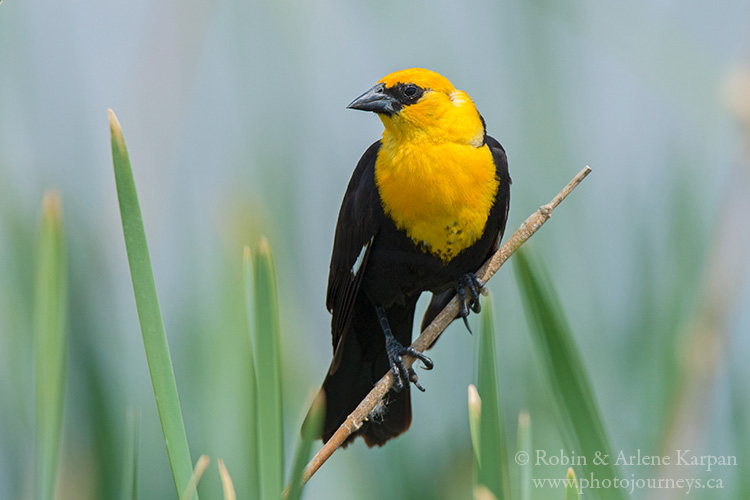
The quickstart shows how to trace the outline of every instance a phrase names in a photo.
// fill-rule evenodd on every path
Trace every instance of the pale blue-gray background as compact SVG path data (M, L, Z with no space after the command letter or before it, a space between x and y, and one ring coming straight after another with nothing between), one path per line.
M31 251L41 194L50 187L62 192L71 270L71 320L61 476L61 498L114 498L120 483L128 407L142 411L140 498L170 498L173 486L149 381L127 267L112 174L106 108L114 108L123 126L136 178L193 456L224 457L242 498L248 498L245 455L237 438L243 429L241 392L231 392L238 373L222 344L221 318L238 314L237 283L242 246L267 233L275 251L284 328L286 439L291 450L309 390L319 385L330 359L329 317L324 307L328 264L339 203L357 158L383 129L375 116L345 109L345 105L387 73L415 65L439 71L472 96L492 133L507 149L513 183L509 232L588 163L595 171L532 241L560 294L616 449L657 451L677 445L719 455L738 454L747 447L750 270L746 240L726 233L750 234L747 212L750 137L726 95L727 80L747 64L750 53L750 2L573 2L533 1L399 2L183 1L133 2L5 0L0 6L0 498L28 498L32 479L33 393L30 342ZM420 376L427 393L414 395L414 428L382 450L366 450L361 443L334 456L309 485L308 498L417 498L469 498L470 456L465 387L473 380L473 340L456 324L431 352L437 368ZM535 447L556 450L561 446L549 396L544 392L510 265L493 280L503 410L512 437L518 412L529 408L535 427ZM691 329L712 290L710 277L723 268L720 331L697 356L687 355ZM686 393L699 395L688 412L696 422L688 441L664 442L682 380L690 380ZM725 499L747 492L747 463L717 472L726 482ZM213 468L202 481L201 498L220 498L219 476ZM536 491L535 498L562 498L560 491ZM649 478L658 470L625 470ZM718 498L710 492L692 492L697 498ZM667 498L675 492L656 491L652 497ZM539 477L565 474L539 470Z

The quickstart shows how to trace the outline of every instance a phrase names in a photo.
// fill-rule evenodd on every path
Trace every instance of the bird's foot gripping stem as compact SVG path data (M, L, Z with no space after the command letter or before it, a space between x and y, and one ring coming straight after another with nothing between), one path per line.
M434 367L433 361L425 355L411 347L404 347L393 335L382 307L376 306L377 312L385 336L386 350L391 370L394 377L394 383L393 388L398 392L402 391L404 386L412 383L423 393L425 389L419 384L417 375L413 368L406 368L402 358L403 355L410 355L419 360L423 363L425 369L430 370Z
M470 296L468 301L470 309L477 314L481 311L481 306L479 298L480 294L485 293L484 283L473 273L467 273L458 280L457 287L457 294L460 306L459 315L463 320L468 331L471 335L472 331L468 322L469 308L467 308L467 289Z

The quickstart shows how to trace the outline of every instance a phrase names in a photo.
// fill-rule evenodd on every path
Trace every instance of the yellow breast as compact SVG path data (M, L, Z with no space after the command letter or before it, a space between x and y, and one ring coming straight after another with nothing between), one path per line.
M415 243L447 263L463 250L475 243L483 234L490 210L494 203L499 183L490 150L486 145L479 147L451 142L435 143L428 141L409 142L389 141L384 137L375 166L375 177L384 210L399 229L404 230Z

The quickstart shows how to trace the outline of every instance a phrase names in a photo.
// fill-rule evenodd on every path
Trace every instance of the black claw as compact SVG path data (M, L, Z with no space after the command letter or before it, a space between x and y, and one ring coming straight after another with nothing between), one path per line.
M481 280L471 273L469 281L469 288L471 295L471 308L473 312L477 313L481 313L480 292L484 285Z
M394 378L394 390L399 392L403 389L404 385L410 382L414 384L421 391L425 390L418 382L418 378L416 373L411 367L407 369L401 356L408 355L412 356L423 363L425 369L430 370L434 367L434 363L430 358L411 347L404 348L399 342L394 339L388 343L387 349L389 360Z
M463 319L469 333L472 333L471 329L468 322L469 308L476 313L481 312L480 295L484 288L484 283L473 273L468 273L459 279L457 285L457 293L459 300L460 307L459 312L459 316ZM467 288L470 297L468 298L469 307L467 307Z
M419 384L417 375L413 368L409 368L409 380L414 384L416 388L422 392L425 392L425 389Z
M457 293L459 298L459 315L463 320L466 327L469 333L473 335L473 333L469 325L468 318L469 312L466 306L466 292L465 287L459 284Z
M473 335L473 332L470 327L468 320L468 314L462 316L462 318L466 327L466 328L470 334L471 335Z
M403 389L403 384L401 380L400 371L396 363L391 365L391 370L393 374L394 381L393 388L396 392L401 392Z
M475 274L471 273L470 275L473 282L477 290L481 293L482 293L482 289L485 287L485 283Z
M404 384L408 384L410 379L408 372L399 353L403 349L397 341L392 345L389 353L389 360L394 377L394 389L398 392L403 391Z
M402 350L400 354L408 354L414 357L422 362L425 370L430 370L434 368L434 362L427 356L411 347L407 347Z
M477 313L477 314L481 312L481 305L479 301L480 300L476 300L478 301L472 302L471 310L475 313Z
M459 310L459 314L462 318L466 318L469 314L468 310L466 306L466 291L465 286L461 286L463 285L459 283L457 293L459 300L460 309Z
M403 390L405 384L410 382L415 384L419 390L424 391L424 388L419 385L417 381L418 379L415 371L411 368L407 369L401 356L408 355L412 356L422 362L426 370L430 370L434 367L434 363L430 358L411 347L403 347L394 337L387 341L386 349L394 378L394 389L397 393Z
M477 277L473 274L468 274L463 277L466 286L469 290L473 301L478 301L480 293L479 290L481 290L484 286L483 282Z

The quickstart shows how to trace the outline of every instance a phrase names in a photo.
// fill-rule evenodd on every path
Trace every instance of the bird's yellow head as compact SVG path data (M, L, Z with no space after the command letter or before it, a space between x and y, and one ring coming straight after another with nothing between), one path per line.
M455 89L449 80L439 74L429 70L418 68L413 68L392 73L383 78L372 88L353 101L348 107L354 109L376 112L385 126L384 139L392 139L400 142L408 141L452 142L482 146L484 138L484 124L472 100L465 92Z

